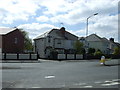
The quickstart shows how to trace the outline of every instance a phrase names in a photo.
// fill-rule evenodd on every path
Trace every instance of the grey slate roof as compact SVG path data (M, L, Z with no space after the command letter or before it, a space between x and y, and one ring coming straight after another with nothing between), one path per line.
M60 29L53 29L49 31L48 31L41 35L33 39L35 40L43 38L45 38L51 34L49 33L55 33L57 36L57 38L66 39L73 39L70 37L66 35L68 35L72 36L76 38L78 38L78 37L74 35L67 31L65 31L65 35L64 37L60 31Z
M95 34L92 34L86 37L87 39L92 36L95 37L97 37L98 40L97 41L107 42L111 42L106 38L104 37L102 38ZM93 37L93 40L89 40L91 41L95 41Z

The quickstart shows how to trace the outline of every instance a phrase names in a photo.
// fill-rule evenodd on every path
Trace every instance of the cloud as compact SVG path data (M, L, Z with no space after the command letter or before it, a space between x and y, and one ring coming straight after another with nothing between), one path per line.
M39 6L37 3L37 0L36 1L32 0L23 0L25 1L19 0L1 0L0 3L0 10L1 16L0 14L0 19L2 22L0 23L9 24L10 24L17 20L28 20L30 16L32 16L36 15L36 11L41 8Z
M71 29L67 31L69 31L75 34L80 36L84 35L85 37L86 25L86 18L95 13L99 13L98 15L90 18L89 21L89 34L94 33L96 33L102 36L110 37L111 36L115 36L115 37L117 41L117 32L118 28L117 24L118 20L117 16L118 12L118 0L23 0L25 1L19 0L1 0L0 3L0 24L8 25L9 24L13 24L13 22L18 21L17 26L22 21L27 21L27 23L32 23L30 24L23 24L18 26L26 28L24 29L30 32L30 36L33 38L35 35L43 33L43 30L47 31L57 26L53 26L56 25L61 22L68 26L72 27L73 28L74 26L74 30ZM48 24L39 24L41 23L50 23ZM36 22L41 22L39 23L34 23ZM79 30L78 28L79 26L80 28ZM104 34L102 34L103 32L104 30ZM75 25L77 24L78 26Z
M49 18L45 16L39 16L41 17L37 17L36 20L40 22L45 22L49 21Z
M45 32L50 30L54 28L58 28L54 26L49 24L44 24L36 23L32 23L30 24L23 24L18 26L18 28L21 28L26 31L29 32L30 38L32 38L32 39L39 35L43 34Z
M95 0L86 0L88 1L77 0L77 1L71 4L66 5L65 8L69 8L70 9L66 9L66 13L62 14L55 15L53 18L52 16L50 20L53 22L57 22L56 23L60 21L70 25L72 25L80 23L86 23L86 18L89 16L94 14L95 13L99 13L99 16L102 16L107 15L109 18L109 15L114 14L116 13L117 15L118 9L118 1L116 0L105 0L107 1L99 0L101 1ZM58 11L55 12L58 13L59 13L59 9ZM53 14L52 12L51 14ZM70 5L72 6L69 6Z
M114 15L116 16L105 16L97 19L96 22L97 23L87 25L90 27L88 27L89 31L89 34L96 33L103 37L111 38L111 37L115 38L116 41L118 41L118 15Z

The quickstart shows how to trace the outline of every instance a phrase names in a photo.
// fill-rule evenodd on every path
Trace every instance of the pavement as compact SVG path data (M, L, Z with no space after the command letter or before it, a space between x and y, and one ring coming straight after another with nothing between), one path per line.
M44 61L50 62L54 61L52 62L58 62L60 60L47 60L43 59L39 59L37 60L4 60L0 63L41 63L39 62L43 61L46 62ZM106 59L105 62L106 65L120 65L120 59ZM99 60L94 59L90 60L62 60L60 61L67 62L88 62L88 61L92 62L97 61L101 61Z
M40 62L38 63L2 63L2 68L3 66L2 73L2 83L3 88L118 88L118 85L120 85L120 80L118 77L118 65L110 66L101 66L99 60L76 60L78 61L73 60L61 61L56 61L40 60ZM114 64L116 64L118 60L114 59L115 60L110 60L106 62L106 64L110 64L114 62Z

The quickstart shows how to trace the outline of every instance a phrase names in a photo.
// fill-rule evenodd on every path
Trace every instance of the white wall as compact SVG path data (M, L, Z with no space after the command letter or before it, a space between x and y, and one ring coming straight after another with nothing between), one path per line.
M36 45L36 53L38 53L41 58L45 58L45 51L44 53L45 47L45 39L40 39L35 41Z
M74 41L70 40L64 40L65 45L64 46L65 49L73 49L74 47Z

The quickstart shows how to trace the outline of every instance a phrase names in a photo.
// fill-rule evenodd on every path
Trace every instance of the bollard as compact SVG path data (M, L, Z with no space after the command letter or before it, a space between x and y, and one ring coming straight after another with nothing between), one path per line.
M105 65L105 56L101 56L100 64L103 65Z

